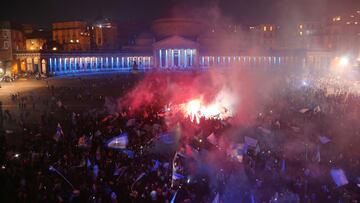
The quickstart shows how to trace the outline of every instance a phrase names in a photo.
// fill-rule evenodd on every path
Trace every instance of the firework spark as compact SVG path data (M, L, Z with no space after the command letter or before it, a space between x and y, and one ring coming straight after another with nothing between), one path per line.
M202 98L198 98L196 99L190 100L190 101L184 104L180 105L181 109L184 114L186 118L190 118L191 121L196 123L199 124L201 118L210 119L214 119L223 120L228 118L232 116L231 111L221 103L215 101L215 102L207 104L204 102Z

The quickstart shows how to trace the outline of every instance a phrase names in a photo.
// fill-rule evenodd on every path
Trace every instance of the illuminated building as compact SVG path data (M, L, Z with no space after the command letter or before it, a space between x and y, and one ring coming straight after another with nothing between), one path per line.
M350 13L346 13L340 16L336 16L331 20L327 21L326 33L328 33L328 43L330 48L334 50L348 51L355 52L360 52L359 47L353 45L360 43L360 13L357 11Z
M25 51L25 39L21 26L8 21L3 21L5 22L0 22L0 68L1 68L8 74L12 72L17 74L18 70L16 69L12 70L14 59L15 53L19 51Z
M118 50L119 48L118 28L116 23L106 20L103 22L97 22L91 27L93 35L93 38L95 46L95 50Z
M26 50L32 52L36 51L40 51L46 48L46 46L43 46L47 43L46 42L50 41L51 38L49 33L41 31L42 32L35 32L27 34L26 35Z
M78 21L69 21L67 22L57 22L52 24L52 33L53 41L55 41L61 45L62 45L64 51L90 51L90 28L86 22Z
M42 50L42 48L46 41L46 39L42 38L27 38L26 41L26 50L29 51L37 51Z
M82 22L53 24L53 39L60 44L46 43L46 49L36 52L19 52L15 54L22 71L26 72L39 73L53 75L108 71L117 72L129 71L135 66L140 70L148 71L153 69L180 70L211 68L218 68L235 66L239 68L264 68L273 69L293 67L291 68L326 67L331 59L331 53L322 51L294 49L283 49L279 42L279 26L271 24L264 24L248 28L226 24L220 25L208 25L199 20L180 18L167 18L154 21L150 26L150 30L140 32L125 46L120 49L116 47L118 43L117 32L115 24L101 23L95 23L92 27ZM308 29L304 23L299 29ZM90 49L92 41L95 49Z
M268 49L273 49L277 48L277 32L278 28L276 25L272 24L259 24L261 25L253 26L249 28L251 40L251 45L253 46L260 47Z

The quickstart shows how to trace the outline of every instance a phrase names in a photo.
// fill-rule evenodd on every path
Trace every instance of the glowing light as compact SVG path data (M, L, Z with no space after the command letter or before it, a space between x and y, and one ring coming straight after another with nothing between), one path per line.
M190 119L193 122L200 123L201 118L209 119L224 120L232 116L232 111L233 107L236 102L227 91L221 91L213 101L209 103L205 103L202 97L197 98L191 100L184 104L180 105L180 108L184 114L185 117Z
M3 75L5 71L4 70L3 68L0 68L0 75Z
M53 47L52 49L53 51L57 51L57 47Z
M345 57L341 57L339 61L339 65L342 66L348 66L349 64L349 58Z
M231 115L228 109L224 107L220 104L219 103L215 103L207 105L203 104L202 99L194 99L183 105L183 111L186 117L190 118L191 121L199 124L201 118L210 119L217 119L222 120L227 118L231 116Z

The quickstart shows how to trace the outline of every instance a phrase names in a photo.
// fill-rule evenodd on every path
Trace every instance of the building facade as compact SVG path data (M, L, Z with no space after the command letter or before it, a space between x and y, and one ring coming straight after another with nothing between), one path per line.
M12 72L17 73L17 71L16 67L14 63L15 55L16 52L21 51L25 51L25 39L24 35L20 26L8 21L4 21L6 22L0 22L0 61L1 75L5 74L8 72Z
M280 42L279 27L272 24L263 24L255 27L251 27L247 30L238 26L232 26L230 30L229 26L210 26L198 20L177 18L169 18L153 21L150 30L140 33L131 44L122 47L122 49L116 48L116 24L102 23L96 23L90 26L83 22L54 24L53 37L60 45L53 45L52 49L33 51L18 51L14 54L16 59L17 69L23 72L38 73L51 75L68 74L74 74L84 72L115 71L128 71L135 67L141 70L161 69L168 70L174 69L179 70L228 67L247 68L267 68L272 69L290 67L296 69L300 68L317 69L328 67L332 59L337 56L329 50L311 50L301 47L284 48ZM318 34L318 26L303 25L298 26L294 33L299 38L307 34L299 34L303 31L311 36ZM82 48L80 37L85 35L86 47ZM90 49L90 43L94 41L95 49ZM79 43L76 43L79 38Z
M52 24L52 35L53 41L57 42L58 43L63 47L63 51L73 52L74 51L90 51L90 27L87 22L79 21L69 21L67 22L57 22Z
M118 50L120 46L119 45L118 27L116 23L114 22L109 21L105 21L103 22L98 22L93 25L92 28L94 28L92 32L93 36L92 40L94 40L93 44L95 45L95 50L104 51L114 50Z

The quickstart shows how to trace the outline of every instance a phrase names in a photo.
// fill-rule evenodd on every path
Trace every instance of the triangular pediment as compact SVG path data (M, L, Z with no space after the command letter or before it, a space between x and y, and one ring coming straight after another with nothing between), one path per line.
M199 46L200 45L196 42L179 36L171 36L173 37L169 37L154 43L153 46L156 48L198 48Z

